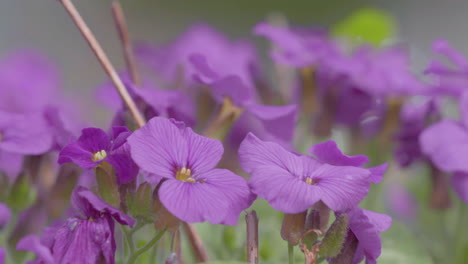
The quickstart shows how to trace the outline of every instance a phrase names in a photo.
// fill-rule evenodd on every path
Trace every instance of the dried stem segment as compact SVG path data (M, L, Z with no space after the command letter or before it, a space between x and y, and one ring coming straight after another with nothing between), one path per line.
M257 216L255 210L254 210L247 212L247 213L245 217L247 233L247 259L249 264L258 264L258 221L259 221Z
M118 0L113 0L111 9L114 19L119 35L121 41L125 59L126 65L131 77L133 83L138 86L141 84L136 65L132 44L123 10Z
M206 263L204 262L209 262L209 258L205 248L204 247L200 237L196 230L194 226L190 224L184 222L183 225L184 230L188 237L191 246L196 258L196 261Z
M116 71L99 43L90 29L86 24L74 5L70 0L60 0L60 1L88 43L91 48L107 74L116 88L123 101L130 111L137 124L141 127L145 124L145 120L143 116L139 111L136 105Z

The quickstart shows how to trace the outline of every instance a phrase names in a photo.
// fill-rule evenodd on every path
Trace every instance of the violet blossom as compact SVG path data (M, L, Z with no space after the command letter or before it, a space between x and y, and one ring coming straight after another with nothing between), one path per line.
M128 139L132 157L141 169L146 172L144 176L147 181L154 185L161 182L158 195L161 202L173 215L182 220L190 223L208 221L213 224L221 224L235 225L241 211L249 207L253 201L253 197L244 179L228 170L214 168L221 158L223 151L222 142L201 136L193 132L191 128L187 127L182 123L159 117L154 117L144 126L133 133Z
M89 190L80 186L73 191L72 198L72 205L76 212L76 216L67 219L62 225L50 227L45 230L41 239L34 235L29 235L20 240L17 246L17 250L26 250L36 253L39 263L51 264L60 263L66 264L73 263L93 264L103 261L107 264L115 264L114 258L116 247L114 236L114 220L123 225L134 226L135 220L105 202Z
M349 230L343 246L351 245L356 242L358 244L354 253L352 264L357 264L364 260L366 264L377 264L377 258L381 255L382 242L379 233L387 230L391 227L392 220L389 216L356 207L346 212L349 216Z
M250 176L249 184L253 192L269 202L271 206L277 210L290 214L299 213L305 211L321 200L326 205L332 210L345 210L356 206L365 196L368 192L372 174L371 170L352 165L357 161L361 164L365 161L362 155L354 158L344 157L351 160L351 165L343 166L335 166L306 155L289 152L276 143L262 141L250 133L241 144L239 151L239 157L241 166ZM343 160L336 160L338 164Z
M72 142L61 150L58 161L60 164L72 162L85 169L92 169L96 167L101 163L106 162L112 165L116 171L117 180L119 184L125 184L134 180L138 173L138 168L131 158L129 152L128 145L126 142L127 138L132 132L125 127L113 127L110 135L98 128L86 128L82 130L82 134L77 140Z

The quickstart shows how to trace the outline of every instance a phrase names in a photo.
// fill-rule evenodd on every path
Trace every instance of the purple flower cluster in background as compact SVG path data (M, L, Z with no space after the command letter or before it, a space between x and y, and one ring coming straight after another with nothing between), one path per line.
M412 73L408 52L400 46L374 47L367 44L345 48L325 30L282 27L262 21L253 28L253 33L269 40L273 46L269 54L274 66L287 68L294 75L285 82L273 82L261 65L255 46L248 40L232 40L206 24L194 25L173 41L163 45L141 44L134 50L144 74L139 82L132 77L129 69L118 74L136 108L148 122L143 125L132 119L132 107L122 101L114 87L116 81L104 83L96 89L97 100L112 112L113 117L106 129L86 126L77 117L78 110L62 93L58 70L38 52L24 51L12 54L0 60L0 233L7 229L9 248L35 253L35 260L28 263L54 264L83 263L134 263L148 250L157 250L171 257L169 263L182 258L180 231L186 233L198 262L207 261L191 223L207 222L235 227L242 213L257 206L256 200L265 199L273 209L284 213L280 235L288 242L291 256L293 246L299 246L308 264L319 260L331 263L376 263L382 251L381 233L391 228L391 216L369 210L382 211L371 204L386 195L390 213L403 222L413 225L417 208L413 195L402 186L401 179L388 175L391 186L386 192L382 190L385 173L406 169L417 164L428 166L432 190L429 199L435 209L449 208L452 188L462 203L468 203L468 117L468 60L443 40L434 41L434 52L448 58L449 66L435 59L424 72L430 78L423 80ZM25 255L0 245L0 264L8 257L12 261L24 261ZM442 110L446 98L459 103L459 118L446 117ZM153 230L158 232L152 237L145 236L144 246L135 245L137 230ZM171 232L171 250L155 245L166 232ZM36 228L20 224L36 220L26 218L39 215L44 218ZM337 131L344 131L349 143L347 150L338 138ZM386 162L393 155L396 164ZM19 222L10 221L13 215Z

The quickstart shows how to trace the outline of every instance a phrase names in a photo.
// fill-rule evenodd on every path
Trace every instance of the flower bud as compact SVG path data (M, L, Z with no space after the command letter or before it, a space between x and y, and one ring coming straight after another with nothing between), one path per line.
M304 232L306 216L306 211L301 213L295 214L285 214L283 219L281 231L281 237L290 244L293 245L297 245L301 239L302 235Z
M127 199L128 206L132 216L145 219L147 221L154 221L155 217L153 209L153 192L152 188L150 184L146 182L140 184L138 188L134 197Z
M112 166L106 162L102 162L101 164L105 164L106 168L100 166L95 169L96 176L96 180L100 197L105 201L113 206L113 207L118 208L120 207L120 195L116 177L115 170L107 168Z
M348 230L348 226L349 218L347 214L338 215L334 222L330 227L326 233L324 238L321 242L319 254L322 257L332 258L337 256L341 252Z

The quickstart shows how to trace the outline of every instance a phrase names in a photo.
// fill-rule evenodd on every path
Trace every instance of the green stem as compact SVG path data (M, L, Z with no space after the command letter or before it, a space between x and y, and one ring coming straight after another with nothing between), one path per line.
M289 243L288 244L288 256L289 262L287 263L291 264L294 264L294 246Z
M127 229L125 226L121 226L125 237L125 242L126 240L130 253L129 251L129 255L133 255L135 250L135 247L133 239L133 233L132 231Z
M466 232L464 232L466 223L466 217L468 214L467 206L462 203L461 202L461 206L458 219L457 225L455 231L456 229L456 237L454 237L455 245L454 243L455 249L455 263L460 264L464 264L466 260L465 258L466 254L466 249L468 245L465 242L465 238Z
M165 232L165 230L162 230L150 241L144 246L133 253L130 257L127 263L130 264L132 264L136 262L137 258L151 248L158 242Z

